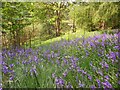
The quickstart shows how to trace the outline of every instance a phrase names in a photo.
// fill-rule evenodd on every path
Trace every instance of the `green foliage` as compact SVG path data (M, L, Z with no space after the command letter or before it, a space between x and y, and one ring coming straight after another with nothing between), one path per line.
M19 47L20 45L20 38L23 32L24 31L22 31L25 26L26 28L26 26L31 24L31 18L30 20L31 16L31 11L32 13L31 9L32 11L31 7L31 3L27 3L13 2L3 2L2 5L2 20L3 24L2 22L2 27L4 31L9 30L9 34L11 35L12 40L11 40L13 48L14 47Z
M29 19L30 13L29 9L30 10L29 6L30 8L30 3L25 3L13 2L11 3L7 2L3 2L2 5L2 18L3 24L2 25L3 29L8 30L17 30L19 27L19 30L23 29L25 26L30 24Z
M62 20L66 19L66 12L68 12L67 5L69 4L65 3L67 4L60 2L55 2L45 3L41 2L39 3L34 4L36 5L36 6L35 10L36 8L35 16L36 14L38 18L43 25L43 31L42 32L46 31L47 33L46 34L55 36L57 29L58 27L60 31L62 28ZM57 33L60 34L60 33L61 32ZM59 23L59 28L58 26Z
M91 31L99 29L117 28L119 28L119 18L118 18L120 14L119 9L119 4L117 3L112 2L106 3L107 2L102 3L88 2L84 3L86 2L81 2L77 4L72 4L70 8L70 12L69 15L71 19L75 18L76 19L77 27L79 27L89 31Z
M118 13L119 13L118 9L118 5L114 4L116 3L111 2L107 3L105 2L103 3L99 6L99 8L95 13L93 18L93 22L96 26L97 25L102 21L104 21L106 23L107 27L111 27L111 28L115 26L115 24L119 23L117 22L118 20Z

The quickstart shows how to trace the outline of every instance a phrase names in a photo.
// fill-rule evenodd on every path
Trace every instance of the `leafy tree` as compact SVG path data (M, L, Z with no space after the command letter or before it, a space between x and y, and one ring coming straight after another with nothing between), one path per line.
M32 24L31 23L30 20L31 10L30 6L31 8L31 3L27 3L23 2L25 3L17 2L3 2L2 5L2 20L3 24L2 22L2 27L4 31L8 31L11 35L12 39L12 44L14 48L17 47L21 46L20 45L20 38L21 34L19 34L23 31L21 30L28 25Z
M49 35L53 35L58 36L61 34L62 26L62 20L66 19L65 18L66 12L68 11L67 7L68 3L60 2L51 2L43 3L45 2L40 2L36 8L37 12L36 11L36 16L37 14L40 21L40 23L41 21L45 30L43 31L47 31Z
M119 11L118 10L119 6L115 3L111 2L106 2L108 3L105 2L103 3L99 6L99 8L95 13L93 17L93 23L97 26L102 29L106 29L110 27L111 28L115 27L116 25L117 27L118 21L119 18L118 17Z

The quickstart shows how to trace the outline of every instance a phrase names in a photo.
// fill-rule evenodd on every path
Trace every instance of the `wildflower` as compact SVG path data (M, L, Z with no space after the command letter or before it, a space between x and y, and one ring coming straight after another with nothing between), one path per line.
M14 65L15 64L10 64L9 66L11 69Z
M53 72L52 77L55 78L55 73L54 74Z
M101 86L101 83L99 79L96 79L97 82L99 87Z
M102 61L100 64L102 65L102 68L104 68L108 69L109 67L109 66L106 62Z
M107 81L101 83L107 88L112 88L112 85Z
M84 84L79 83L79 87L84 87L86 85Z
M96 87L93 85L91 85L91 89L95 89Z
M2 83L0 81L0 90L2 90Z
M64 77L66 77L68 73L66 70L63 74Z
M69 63L67 61L64 57L63 59L64 63L67 64Z
M95 47L95 45L91 40L90 45L91 47Z
M107 75L105 76L104 76L106 80L109 80L109 76Z
M82 71L81 70L78 66L77 68L77 71L78 73Z
M12 76L8 79L12 81L14 78L14 76Z
M103 75L102 70L101 72L99 69L97 73L101 75L102 77Z
M118 50L119 48L119 46L113 46L115 47L113 48Z
M37 64L38 62L38 57L36 56L34 56L34 60Z
M82 72L82 73L86 75L87 73L87 71L86 73L83 69Z
M9 72L8 68L5 64L3 67L3 71L5 74Z
M64 84L64 80L60 78L59 81L59 85L63 86Z
M93 65L91 61L90 64L91 68Z
M110 54L108 56L109 59L111 59L115 60L116 58L116 53L114 52L110 52Z
M118 82L119 86L120 84L120 79Z
M31 76L33 76L31 75L37 74L36 68L37 67L33 66L32 67L30 70ZM33 73L34 73L35 74L33 74Z
M88 79L91 80L92 80L92 78L89 74L88 76Z
M84 51L86 52L86 56L89 56L89 52L88 51Z
M98 52L98 56L101 56L100 52L99 54Z
M60 65L60 61L58 60L56 60L56 62L59 66Z
M63 86L64 84L64 80L61 78L56 78L55 81L58 86Z
M78 67L77 66L76 63L72 63L71 67L74 68Z
M69 84L65 87L68 88L72 88L72 86L70 82L67 83Z

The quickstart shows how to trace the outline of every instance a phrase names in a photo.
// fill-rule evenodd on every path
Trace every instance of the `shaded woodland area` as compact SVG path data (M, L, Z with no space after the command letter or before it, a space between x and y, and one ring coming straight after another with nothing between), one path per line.
M3 47L7 48L12 47L12 48L29 46L30 48L31 46L31 42L37 39L39 40L39 42L43 41L56 37L63 35L67 32L71 32L70 31L74 33L79 28L81 28L87 31L96 31L112 29L116 29L120 28L120 3L118 2L2 2L2 8L1 6L2 14L2 41Z

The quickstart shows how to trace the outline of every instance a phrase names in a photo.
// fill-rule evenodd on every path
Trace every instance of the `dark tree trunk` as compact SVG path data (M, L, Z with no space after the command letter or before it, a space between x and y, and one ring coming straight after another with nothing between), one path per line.
M29 39L30 49L31 47L31 32L29 30Z
M72 25L73 29L72 27L73 32L76 32L76 28L75 21L75 10L74 12L74 16L73 23L73 27Z
M19 32L20 34L19 30L16 30L16 47L19 48L20 46L20 37Z
M12 30L11 32L12 34L12 38L13 36L12 41L12 48L15 49L16 47L16 38L15 31Z
M60 16L60 11L58 10L56 10L57 19L56 20L56 36L60 36L60 29L61 31L60 24L61 23Z

